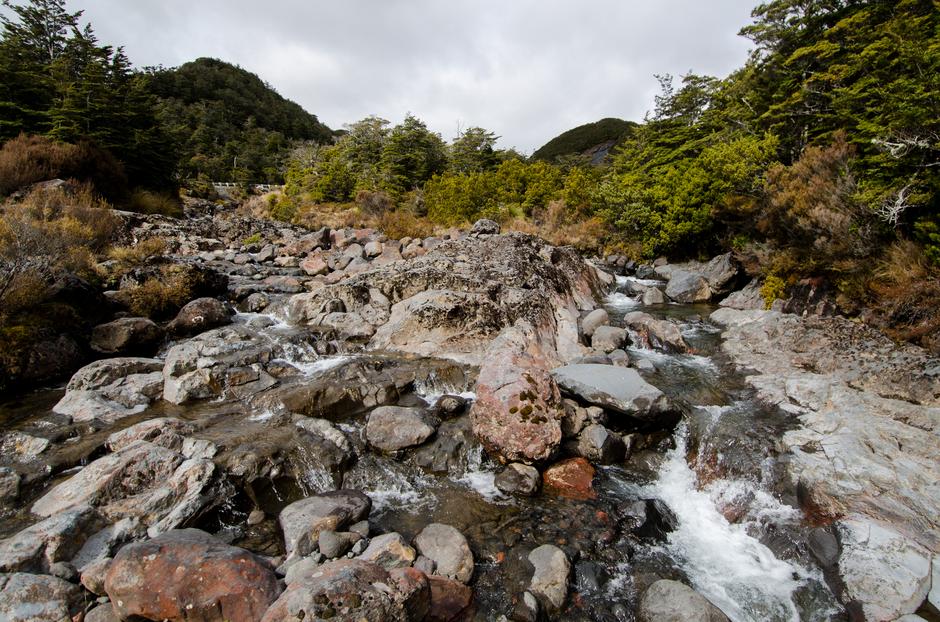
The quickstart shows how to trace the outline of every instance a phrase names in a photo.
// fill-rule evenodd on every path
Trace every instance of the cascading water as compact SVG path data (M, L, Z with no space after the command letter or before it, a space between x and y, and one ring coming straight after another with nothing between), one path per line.
M812 582L821 583L823 577L819 573L777 558L772 551L749 532L749 520L733 524L720 512L716 502L731 488L752 488L751 483L721 480L701 489L697 486L697 476L686 461L688 429L684 424L676 433L676 447L668 453L656 482L640 491L643 496L660 499L678 516L678 528L669 535L664 548L667 555L684 570L696 589L725 612L734 622L828 620L829 612L802 612L795 600L796 591ZM752 501L751 506L761 506L755 519L775 522L799 521L800 512L782 504L761 490L760 498Z

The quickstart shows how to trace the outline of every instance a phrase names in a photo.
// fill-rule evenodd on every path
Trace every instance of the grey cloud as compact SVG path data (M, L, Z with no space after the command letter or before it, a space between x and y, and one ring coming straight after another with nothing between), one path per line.
M653 74L696 72L722 76L744 63L750 45L735 33L747 23L755 0L583 0L579 2L554 0L346 0L323 2L225 0L87 0L71 3L70 8L83 8L102 41L124 46L134 64L174 66L200 56L218 57L249 69L335 128L373 113L396 122L411 111L449 140L460 127L480 125L502 136L501 145L531 151L562 130L610 115L639 121L651 106L657 87Z

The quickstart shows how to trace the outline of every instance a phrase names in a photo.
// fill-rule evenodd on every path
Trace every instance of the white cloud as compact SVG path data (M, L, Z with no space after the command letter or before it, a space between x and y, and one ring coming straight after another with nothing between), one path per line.
M582 2L554 0L357 0L300 2L283 0L161 0L88 0L70 3L70 9L84 8L102 41L124 46L134 64L173 66L200 56L213 56L245 67L335 128L373 113L396 122L411 111L449 140L459 126L481 125L503 137L500 144L531 151L565 129L610 115L640 121L658 87L653 74L695 72L723 76L744 62L750 45L735 33L748 22L754 0L587 0Z

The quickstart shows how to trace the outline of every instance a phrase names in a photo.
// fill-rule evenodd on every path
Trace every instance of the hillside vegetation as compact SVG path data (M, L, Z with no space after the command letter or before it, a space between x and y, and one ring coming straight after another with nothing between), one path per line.
M176 68L155 70L150 73L150 89L158 97L157 116L179 149L178 174L184 179L206 178L219 181L240 181L256 183L277 183L282 180L281 159L293 141L330 142L333 132L294 102L285 99L257 76L237 66L212 58L201 58Z
M637 125L636 123L615 118L606 118L595 122L582 125L566 131L552 139L533 153L531 157L534 160L543 160L549 162L554 162L559 158L567 156L577 156L606 143L610 143L611 147L619 145L628 136Z
M139 209L164 211L166 204L146 191L183 185L202 193L209 178L249 181L286 181L285 191L268 199L264 207L270 217L304 223L378 224L402 234L467 224L484 217L593 252L616 252L640 258L695 258L732 249L764 283L768 303L810 278L828 285L843 312L863 315L901 337L940 349L940 120L940 15L933 0L857 1L775 0L759 5L741 33L755 44L748 62L729 76L660 76L661 90L642 124L608 119L563 133L530 158L498 147L496 134L473 126L448 142L411 114L398 124L370 116L335 134L297 106L280 97L256 76L220 61L203 58L176 69L135 72L122 52L100 44L62 0L33 0L13 7L13 17L4 20L0 52L0 132L7 141L0 152L0 179L6 180L3 193L48 177L67 176L86 182L111 201ZM608 165L591 167L575 155L616 135L621 141Z

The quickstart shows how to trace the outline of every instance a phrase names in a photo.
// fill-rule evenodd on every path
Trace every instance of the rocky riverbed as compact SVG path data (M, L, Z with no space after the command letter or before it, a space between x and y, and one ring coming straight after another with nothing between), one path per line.
M126 239L167 238L171 260L204 275L213 295L192 301L170 323L132 317L119 309L124 287L105 294L116 306L114 316L93 330L92 343L104 357L78 370L64 388L41 390L0 406L3 427L0 481L0 618L12 620L534 620L937 620L938 470L936 457L940 362L911 347L901 348L851 322L751 310L763 304L730 255L702 264L635 266L617 257L595 262L531 236L503 233L489 220L439 238L391 240L371 229L305 231L206 208L186 220L124 215Z

